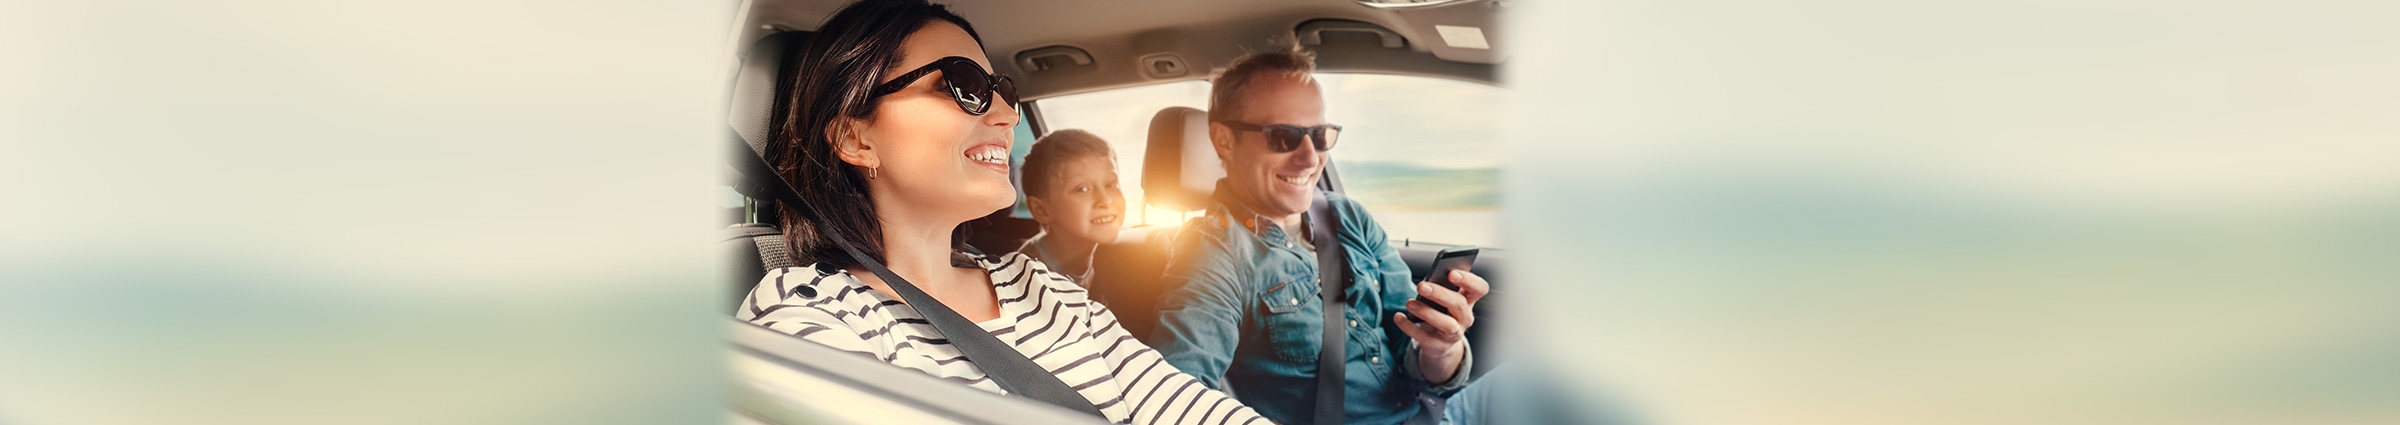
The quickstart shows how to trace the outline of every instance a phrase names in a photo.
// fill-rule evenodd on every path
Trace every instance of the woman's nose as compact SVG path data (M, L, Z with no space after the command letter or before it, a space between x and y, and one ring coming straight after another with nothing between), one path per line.
M1011 127L1018 125L1021 120L1015 105L1003 100L995 99L996 103L987 111L983 118L986 123L994 126Z

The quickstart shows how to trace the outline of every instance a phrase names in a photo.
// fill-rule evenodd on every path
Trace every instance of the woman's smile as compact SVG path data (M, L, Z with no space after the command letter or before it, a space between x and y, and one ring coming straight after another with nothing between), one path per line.
M999 139L994 139L971 147L964 152L965 157L974 163L996 171L1005 176L1009 173L1010 147L1008 143Z

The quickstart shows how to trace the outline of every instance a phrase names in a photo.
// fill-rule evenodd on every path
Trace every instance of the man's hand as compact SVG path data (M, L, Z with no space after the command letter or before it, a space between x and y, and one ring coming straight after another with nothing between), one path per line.
M1488 283L1481 277L1463 270L1453 270L1449 280L1460 288L1454 291L1430 282L1418 282L1417 290L1424 300L1431 300L1452 312L1446 315L1417 300L1406 301L1406 309L1424 322L1413 323L1400 313L1394 313L1393 320L1403 332L1417 342L1421 372L1428 382L1440 383L1449 381L1465 356L1465 332L1475 321L1474 306L1489 290Z

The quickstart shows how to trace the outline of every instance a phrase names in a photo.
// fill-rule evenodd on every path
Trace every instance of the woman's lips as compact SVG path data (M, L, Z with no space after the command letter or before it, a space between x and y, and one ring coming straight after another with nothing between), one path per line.
M1009 171L1010 149L1007 144L998 142L986 142L973 146L966 150L964 154L970 161L1005 174Z

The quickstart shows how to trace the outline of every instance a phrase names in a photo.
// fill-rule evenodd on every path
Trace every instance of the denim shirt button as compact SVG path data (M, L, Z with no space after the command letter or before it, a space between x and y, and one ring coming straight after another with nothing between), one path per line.
M1372 356L1370 358L1370 362L1376 364L1380 364L1380 357Z
M1294 297L1289 300L1291 304L1296 305L1297 305L1298 301L1296 297Z

